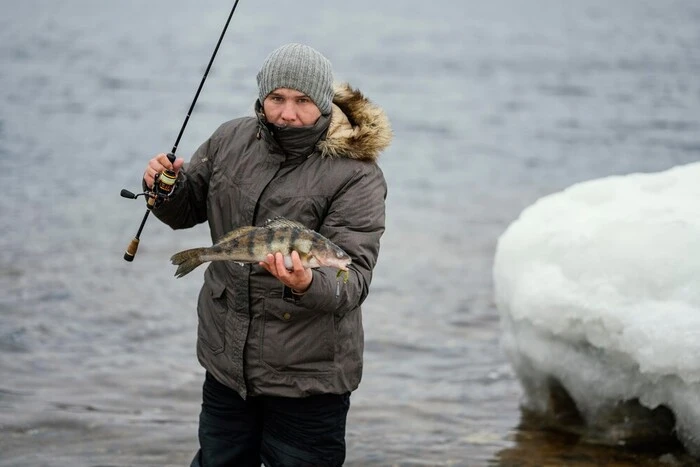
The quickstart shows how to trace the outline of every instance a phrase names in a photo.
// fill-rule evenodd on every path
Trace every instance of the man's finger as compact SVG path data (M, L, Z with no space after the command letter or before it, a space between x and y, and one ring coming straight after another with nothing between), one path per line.
M293 250L291 254L293 269L295 271L303 270L304 268L301 262L301 258L296 250Z
M278 252L278 253L273 254L275 255L268 255L268 259L271 256L272 256L272 260L271 264L272 266L275 270L275 275L279 276L285 271L283 258L282 257L281 253Z
M275 273L276 265L274 255L270 254L268 254L263 262L262 262L268 271Z

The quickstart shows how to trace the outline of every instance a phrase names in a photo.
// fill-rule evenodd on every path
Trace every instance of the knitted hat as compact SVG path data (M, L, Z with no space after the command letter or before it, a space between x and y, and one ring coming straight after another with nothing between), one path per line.
M324 116L330 114L332 101L334 95L332 70L331 63L322 54L311 47L296 43L290 43L280 47L268 55L257 75L260 102L262 103L269 93L279 88L288 88L297 90L308 96L316 105Z

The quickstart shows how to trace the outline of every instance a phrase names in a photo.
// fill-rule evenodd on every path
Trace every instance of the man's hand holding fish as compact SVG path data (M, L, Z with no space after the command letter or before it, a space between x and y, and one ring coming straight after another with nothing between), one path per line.
M266 260L258 264L265 269L291 289L294 294L301 295L310 287L313 275L310 269L304 267L297 251L291 251L292 266L291 270L286 267L284 257L282 253L278 252L274 255L268 254Z

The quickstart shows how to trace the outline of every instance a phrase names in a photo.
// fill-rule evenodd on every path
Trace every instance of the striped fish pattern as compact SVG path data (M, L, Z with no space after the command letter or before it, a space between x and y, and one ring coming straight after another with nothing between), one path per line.
M342 249L320 234L295 221L280 217L267 221L262 227L243 226L228 233L212 246L184 250L171 256L171 263L178 266L175 277L182 277L207 261L232 261L240 263L254 263L265 261L268 254L279 252L283 254L286 268L292 269L291 252L298 251L303 267L310 268L325 266L337 268L339 273L344 270L347 276L347 266L351 263L351 259Z

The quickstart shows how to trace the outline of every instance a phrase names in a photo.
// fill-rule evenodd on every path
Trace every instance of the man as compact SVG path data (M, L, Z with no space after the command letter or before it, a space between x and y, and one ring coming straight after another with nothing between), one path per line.
M198 359L206 370L199 430L200 448L191 466L302 466L341 466L345 458L345 429L350 393L359 386L362 370L363 332L360 306L367 296L384 229L386 182L375 161L390 142L392 134L386 114L347 84L334 87L331 63L315 49L301 44L287 44L269 54L257 75L259 97L255 105L255 116L235 119L221 125L198 149L187 166L181 158L171 164L163 153L150 160L143 181L151 188L155 174L170 168L179 174L171 200L154 209L154 215L173 228L186 228L208 221L213 242L236 227L261 224L280 215L316 230L346 251L352 260L348 282L339 282L332 268L305 269L294 251L292 270L286 268L281 254L269 255L266 262L247 266L225 261L213 261L206 270L198 302Z

